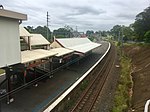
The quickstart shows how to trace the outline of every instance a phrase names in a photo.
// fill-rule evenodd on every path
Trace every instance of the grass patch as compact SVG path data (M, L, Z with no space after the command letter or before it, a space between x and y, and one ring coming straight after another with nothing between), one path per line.
M0 69L0 74L4 73L5 71L2 69Z
M131 98L130 94L129 94L133 84L132 81L130 74L131 70L131 59L125 56L125 55L121 55L123 56L120 56L120 61L121 69L120 78L118 82L118 86L115 94L114 105L112 111L113 112L127 112L127 111L131 104Z

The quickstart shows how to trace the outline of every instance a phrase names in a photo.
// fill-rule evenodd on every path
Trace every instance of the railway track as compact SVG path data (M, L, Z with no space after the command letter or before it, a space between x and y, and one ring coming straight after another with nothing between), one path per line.
M97 97L99 97L103 87L104 87L106 81L108 76L111 72L112 68L114 64L115 56L115 48L112 44L112 46L109 52L106 57L104 62L103 65L99 64L93 73L94 73L95 78L93 79L83 94L78 101L74 107L71 111L72 112L90 112L94 111L96 102L98 102L99 98Z

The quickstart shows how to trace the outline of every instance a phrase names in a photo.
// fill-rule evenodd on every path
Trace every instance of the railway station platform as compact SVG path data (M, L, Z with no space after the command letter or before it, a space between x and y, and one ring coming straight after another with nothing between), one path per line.
M107 50L108 44L107 42L101 42L102 46L101 47L97 47L93 52L93 53L86 57L81 60L80 59L80 63L75 63L66 68L62 69L59 71L51 75L51 77L43 80L39 82L39 86L35 87L34 86L30 86L23 90L13 95L15 101L8 105L6 104L6 100L3 100L1 106L1 108L2 112L36 112L41 110L46 104L50 102L64 91L80 77L99 59L105 52ZM92 61L87 61L87 60L91 60Z

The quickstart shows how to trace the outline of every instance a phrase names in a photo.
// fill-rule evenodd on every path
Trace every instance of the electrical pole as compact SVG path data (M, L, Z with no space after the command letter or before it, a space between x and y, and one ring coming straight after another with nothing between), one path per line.
M47 11L47 40L49 40L49 30L48 26L49 28L49 21L50 23L49 18L50 20L49 16L50 16Z
M118 41L119 43L120 41L120 32L119 30Z
M121 46L120 44L121 50L121 56L123 53L123 35L124 37L123 28L125 26L122 26L121 29L121 40L120 38L121 42Z
M78 27L76 25L76 39L78 35Z

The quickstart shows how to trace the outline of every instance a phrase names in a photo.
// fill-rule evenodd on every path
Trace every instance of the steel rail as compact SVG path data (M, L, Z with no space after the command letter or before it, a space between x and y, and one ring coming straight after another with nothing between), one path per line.
M106 60L100 71L97 73L97 75L90 84L81 97L75 106L71 111L71 112L80 111L84 108L84 105L87 107L87 103L85 102L88 102L89 106L87 109L86 107L86 111L90 112L92 109L96 101L96 100L100 93L104 85L108 75L110 73L111 69L107 71L106 75L104 75L102 76L101 74L106 71L106 70L108 66L106 65L109 65L112 69L110 62L114 63L114 61L112 62L111 59L112 61L111 56L111 54L112 50L110 50L110 51L106 57ZM97 89L99 90L94 93L94 91L92 95L92 91L97 87L100 87L99 86L101 87ZM91 99L93 98L92 102L88 101L87 100L91 97ZM96 72L98 68L94 71ZM98 84L97 84L94 83L98 82ZM94 86L93 86L94 84L96 85ZM96 94L96 95L93 94L97 93ZM103 79L104 77L104 81ZM91 94L92 96L90 96Z
M105 75L104 74L105 78L104 76L104 80L101 81L103 81L101 86L98 91L97 94L94 99L91 106L89 108L88 112L91 112L100 94L103 88L108 77L112 70L113 66L115 63L116 53L115 56L114 56L110 65L111 66L109 70L106 72L109 72Z

